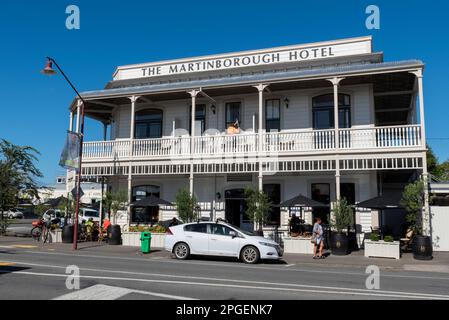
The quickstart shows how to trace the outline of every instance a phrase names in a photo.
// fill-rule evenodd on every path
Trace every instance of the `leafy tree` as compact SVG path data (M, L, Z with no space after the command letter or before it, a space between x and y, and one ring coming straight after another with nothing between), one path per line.
M262 231L263 225L267 222L268 216L272 207L272 204L267 194L263 192L250 187L245 190L247 208L246 212L251 222L255 223L255 224L260 234Z
M198 218L195 210L198 204L196 197L190 195L190 192L184 189L178 191L176 196L175 205L178 212L179 218L184 222L190 222L194 221Z
M112 224L116 224L117 215L119 210L123 210L126 208L126 204L128 200L128 196L127 192L123 190L118 190L120 191L112 192L106 192L103 199L103 205L109 214L110 215L112 215L113 220Z
M39 199L38 188L36 179L42 177L42 173L37 168L35 164L39 152L33 148L28 146L20 147L2 139L0 142L0 211L6 211L17 206L21 198L25 197L29 199ZM5 222L2 214L1 216L2 226Z
M438 176L438 171L437 173L438 167L438 159L435 154L432 148L428 145L427 146L427 151L426 155L427 161L427 166L428 172L435 176Z
M338 233L342 233L344 230L348 230L352 226L354 222L353 217L353 210L351 206L347 202L346 198L343 197L335 202L335 206L333 210L333 215L331 221L331 226L336 229Z
M415 234L422 234L423 229L422 220L422 209L424 205L424 182L421 180L416 180L416 181L407 185L404 190L402 197L401 203L405 208L407 212L406 220L409 224L411 229L413 230Z

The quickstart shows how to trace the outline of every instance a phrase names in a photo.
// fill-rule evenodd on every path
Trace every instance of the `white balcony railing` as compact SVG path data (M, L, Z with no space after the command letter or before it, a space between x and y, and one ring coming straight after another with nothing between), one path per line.
M131 153L133 158L162 158L185 157L190 156L191 137L168 137L159 139L134 140L132 150L130 146L130 140L120 140L100 142L85 142L83 156L86 161L92 160L129 158ZM387 149L394 148L417 147L422 146L420 125L408 125L408 126L356 128L344 129L339 129L339 150ZM262 152L288 152L293 153L298 152L331 151L336 149L335 142L335 130L319 130L278 132L262 134ZM259 134L252 134L228 135L220 134L216 135L195 137L195 143L194 156L204 156L208 157L235 154L249 154L258 152Z

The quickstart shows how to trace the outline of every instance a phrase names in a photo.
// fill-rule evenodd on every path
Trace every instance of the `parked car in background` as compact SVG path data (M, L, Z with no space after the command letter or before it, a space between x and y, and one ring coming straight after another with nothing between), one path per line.
M7 217L9 219L22 219L24 218L24 214L20 211L17 209L11 209L8 211L4 211L3 213L3 217Z
M191 255L198 255L219 256L234 257L240 259L244 262L250 264L254 264L264 259L279 260L283 254L283 250L280 245L272 240L257 236L249 232L242 230L235 226L224 222L198 222L170 227L167 232L165 243L165 249L174 254L177 259L183 260L187 259Z
M80 208L79 213L79 222L86 221L86 222L91 219L95 222L100 222L100 216L99 211L92 209L84 208Z

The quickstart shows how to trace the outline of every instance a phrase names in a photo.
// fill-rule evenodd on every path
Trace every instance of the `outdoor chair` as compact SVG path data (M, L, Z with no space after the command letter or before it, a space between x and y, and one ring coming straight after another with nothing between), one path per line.
M405 251L406 250L408 250L411 246L411 245L413 238L414 232L412 229L408 229L406 233L405 238L401 238L400 241L401 249Z

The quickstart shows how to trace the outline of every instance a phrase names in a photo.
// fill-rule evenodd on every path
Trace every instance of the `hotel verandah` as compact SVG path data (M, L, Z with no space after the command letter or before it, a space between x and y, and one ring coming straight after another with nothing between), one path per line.
M354 204L384 193L399 193L408 181L421 175L427 180L422 73L425 65L419 60L384 62L383 53L373 51L371 36L325 42L119 67L104 90L84 92L86 116L102 122L105 127L104 141L85 142L82 174L86 178L106 178L109 190L128 189L130 201L139 200L151 194L173 202L179 189L184 188L194 193L200 202L202 215L213 219L221 217L238 226L252 228L244 213L244 188L252 185L268 192L273 202L278 203L300 194L328 204L343 196ZM356 215L357 232L363 234L377 225L377 211L357 210ZM163 208L151 214L132 213L129 223L140 223L144 220L169 220L176 214L173 208ZM276 226L282 231L288 231L289 212L282 210L273 210L267 230ZM80 102L75 99L70 109L70 129L79 130ZM326 219L329 212L323 209L304 211L306 221L311 223L313 216L321 215ZM226 128L235 121L239 121L242 130L241 134L229 135ZM396 233L400 233L401 221L391 221ZM73 181L73 174L69 174L69 180Z

